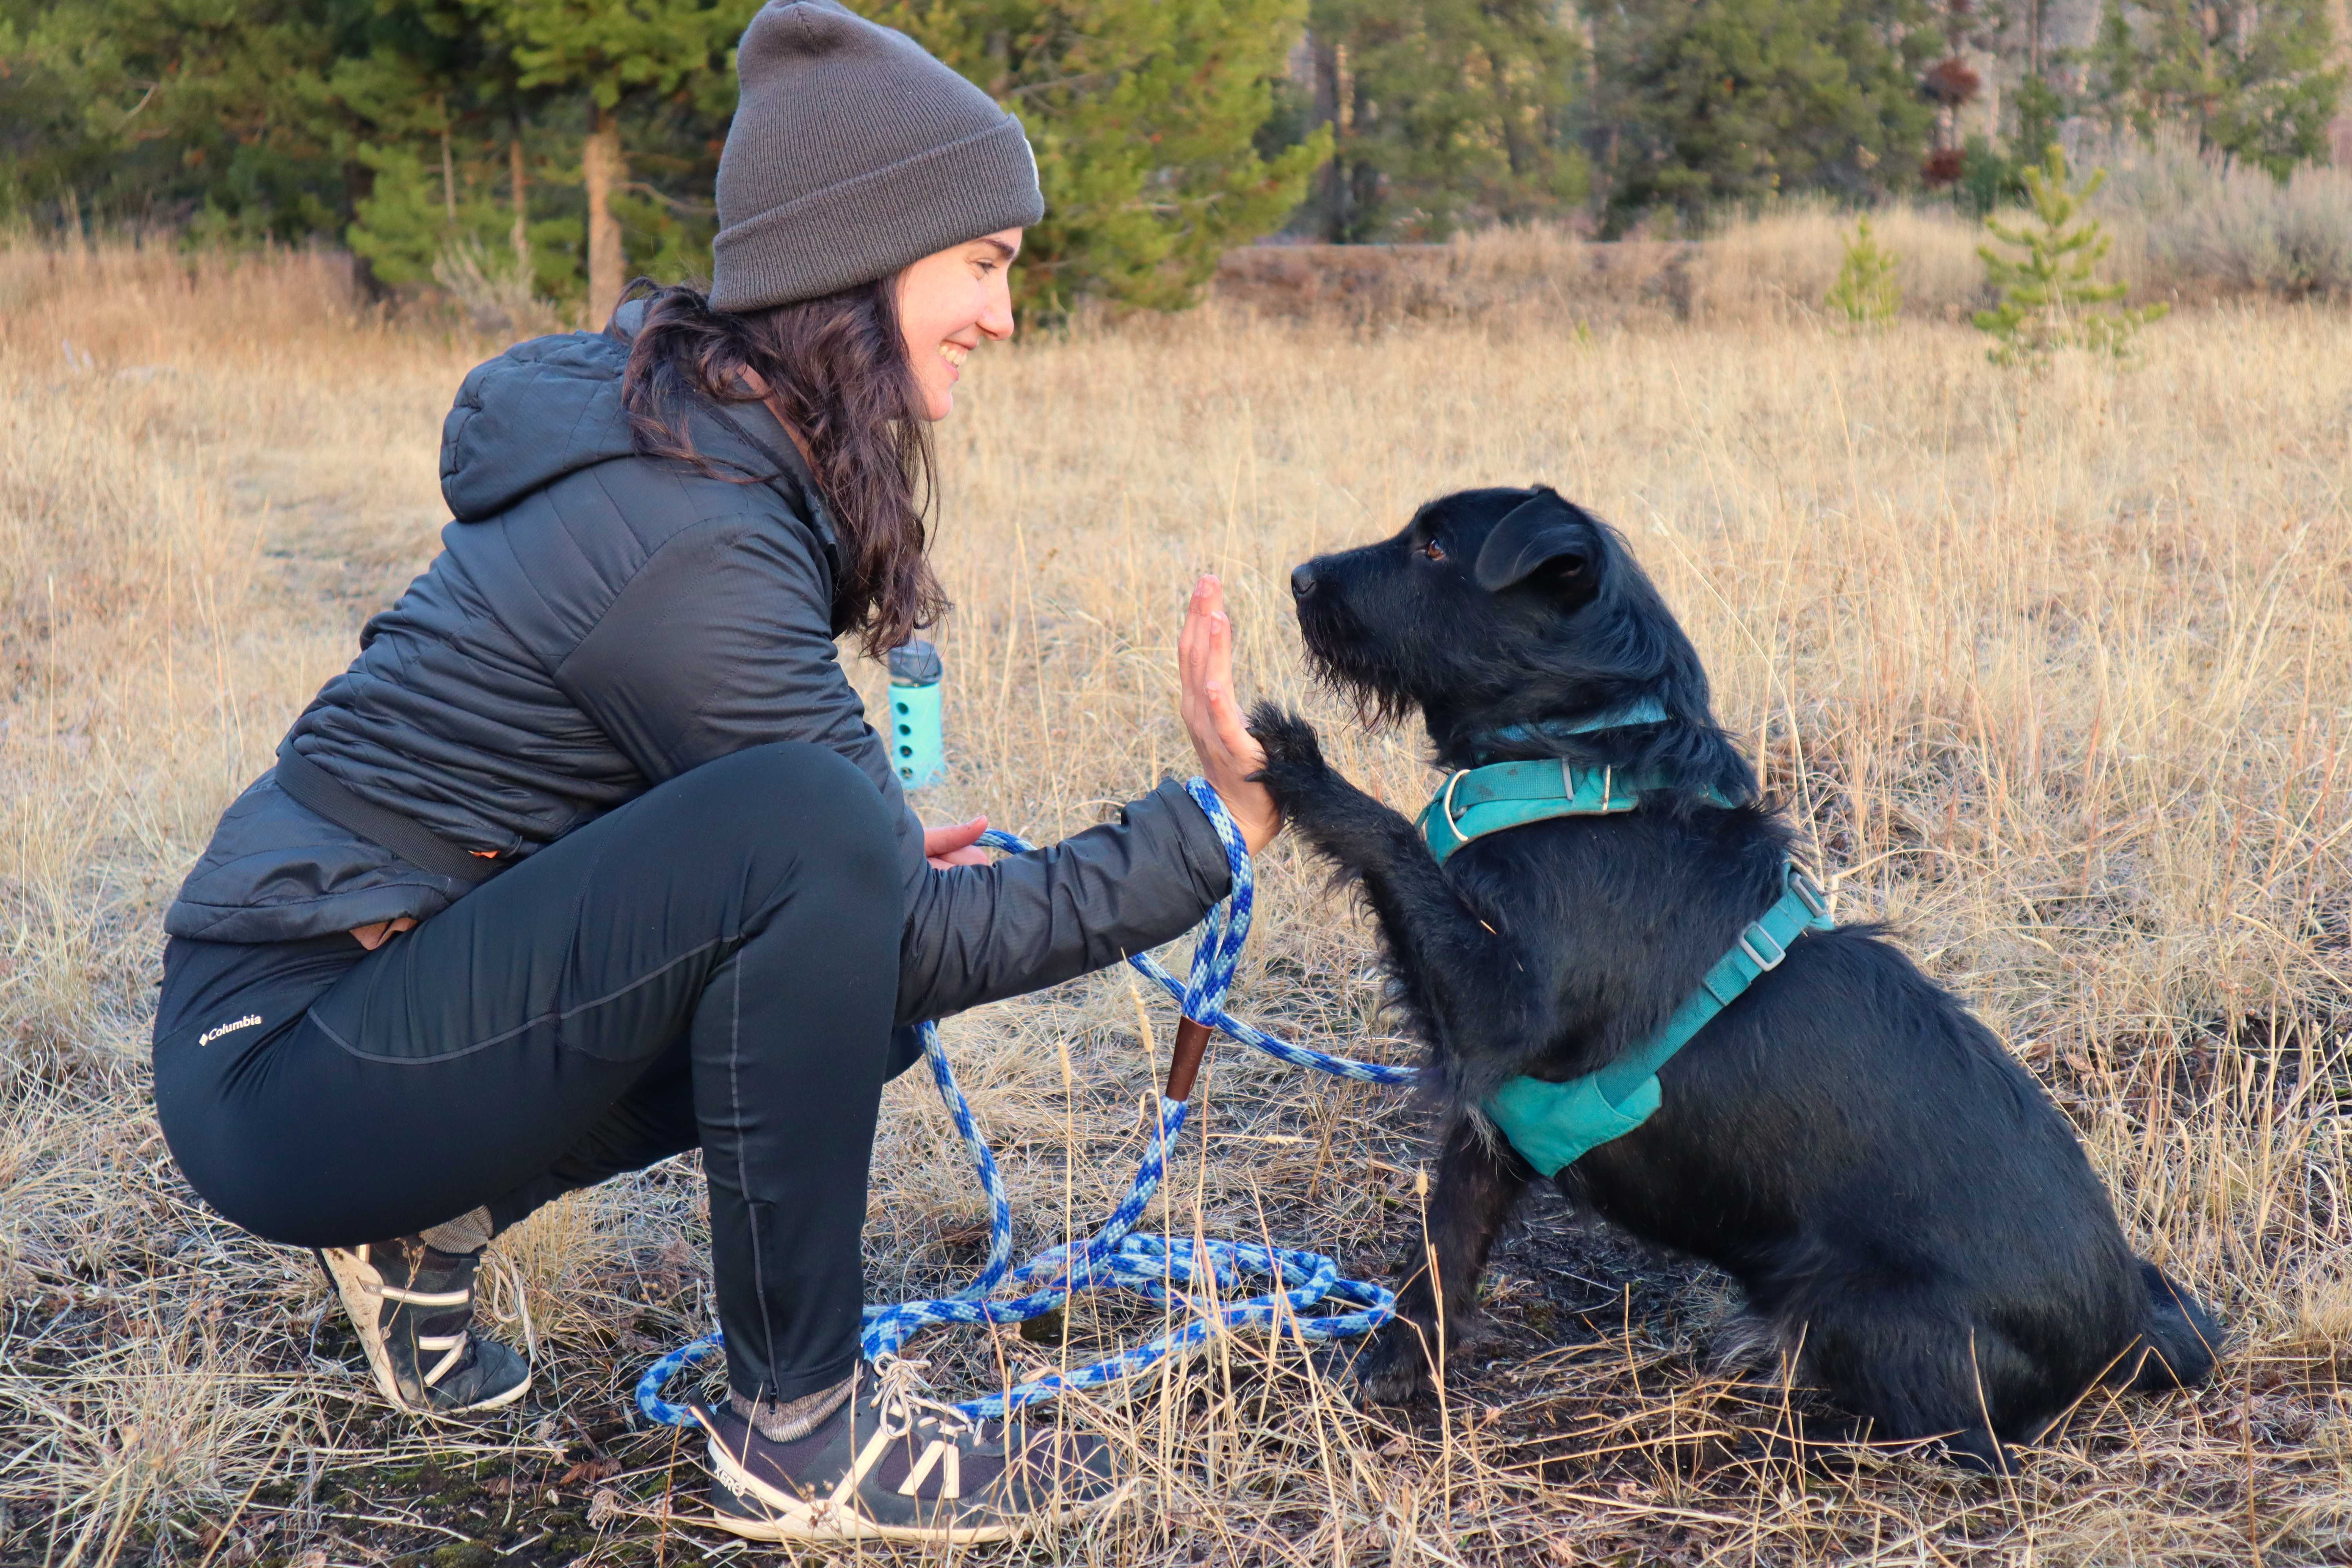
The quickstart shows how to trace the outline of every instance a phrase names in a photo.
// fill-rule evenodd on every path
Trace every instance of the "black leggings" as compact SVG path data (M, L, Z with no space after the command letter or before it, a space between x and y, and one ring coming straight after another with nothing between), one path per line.
M371 954L346 935L257 946L173 940L167 948L155 1048L155 1090L161 1128L189 1182L222 1215L264 1238L300 1246L347 1246L413 1233L487 1205L501 1228L560 1194L699 1146L709 1189L716 1300L735 1391L786 1400L835 1384L852 1370L863 1297L860 1243L878 1096L890 1064L903 897L892 824L877 793L853 764L828 748L788 742L747 750L677 777L556 842Z

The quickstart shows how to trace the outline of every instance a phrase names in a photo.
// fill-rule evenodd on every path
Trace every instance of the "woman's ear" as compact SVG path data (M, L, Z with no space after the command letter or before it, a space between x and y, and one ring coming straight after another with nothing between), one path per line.
M1588 589L1597 578L1602 555L1599 527L1588 514L1548 488L1538 487L1531 498L1502 517L1481 545L1473 574L1479 586L1490 593L1500 592L1540 572Z

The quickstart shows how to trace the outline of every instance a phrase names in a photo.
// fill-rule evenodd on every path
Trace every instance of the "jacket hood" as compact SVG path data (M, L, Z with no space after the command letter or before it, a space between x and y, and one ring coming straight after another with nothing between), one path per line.
M625 336L576 331L521 342L468 374L445 422L440 465L444 498L457 521L470 522L498 515L524 497L582 468L633 455L635 448L621 399L622 377L629 351Z

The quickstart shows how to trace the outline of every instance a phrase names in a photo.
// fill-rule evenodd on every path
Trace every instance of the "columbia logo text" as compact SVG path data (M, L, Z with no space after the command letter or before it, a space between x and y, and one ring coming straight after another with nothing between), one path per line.
M259 1015L250 1014L208 1030L199 1037L199 1047L208 1046L219 1038L236 1031L261 1025L264 1021Z

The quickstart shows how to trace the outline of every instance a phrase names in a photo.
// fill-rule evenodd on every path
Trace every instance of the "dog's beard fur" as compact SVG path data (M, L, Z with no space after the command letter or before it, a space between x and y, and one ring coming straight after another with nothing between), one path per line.
M1403 689L1394 668L1356 657L1364 639L1348 637L1346 628L1329 624L1343 613L1327 609L1300 616L1301 641L1307 658L1308 672L1315 684L1348 706L1361 727L1374 734L1393 730L1422 715L1422 704Z

